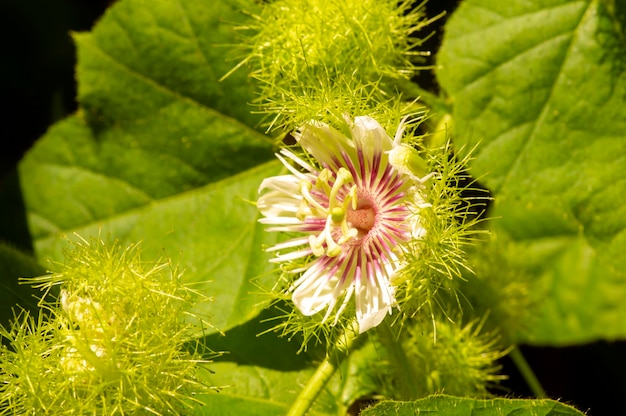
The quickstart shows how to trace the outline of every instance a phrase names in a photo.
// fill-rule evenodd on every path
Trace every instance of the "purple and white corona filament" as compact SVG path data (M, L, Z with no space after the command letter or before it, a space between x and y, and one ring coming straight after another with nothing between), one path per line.
M400 162L402 150L405 146L399 143L404 127L399 127L395 140L391 139L376 120L363 116L349 122L350 138L323 123L313 122L303 125L295 135L298 144L316 161L315 166L287 149L282 149L277 156L291 174L264 179L259 190L258 208L263 215L261 223L271 225L267 231L296 233L296 237L267 249L278 254L271 260L278 263L298 261L298 266L290 271L300 274L290 288L294 304L306 317L327 309L324 320L329 318L339 303L335 316L335 322L354 294L356 315L361 333L380 324L395 303L393 279L395 274L403 265L403 244L423 234L417 211L423 205L420 190L423 182Z

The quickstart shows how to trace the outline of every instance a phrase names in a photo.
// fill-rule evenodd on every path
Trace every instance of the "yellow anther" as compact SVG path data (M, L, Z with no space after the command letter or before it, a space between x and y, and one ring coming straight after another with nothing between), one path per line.
M309 243L314 255L321 256L325 254L329 257L335 257L341 253L342 247L334 241L332 234L333 226L332 216L328 215L324 230L317 236L313 235L309 236ZM326 247L323 246L325 242Z
M311 214L311 211L305 199L302 199L299 204L298 209L296 213L296 218L301 221L304 221L307 216Z
M338 245L333 242L333 246L327 248L326 255L329 257L334 257L338 256L341 252L341 246Z
M352 210L356 210L358 206L357 190L357 186L353 185L349 192L348 196L346 197L344 209L345 211L347 208L348 199L352 204Z
M312 250L314 255L319 257L323 255L325 251L321 243L317 237L312 235L310 236L309 237L309 244Z
M327 220L325 228L323 234L326 244L326 255L330 257L334 257L338 255L341 251L341 247L333 240L332 233L332 219L330 215Z
M310 193L313 185L307 180L301 180L300 183L300 192L305 201L309 203L309 208L316 213L320 215L327 215L327 210L319 203L314 199Z
M316 188L322 190L327 195L331 192L331 188L330 187L329 182L332 178L332 173L329 169L325 168L320 172L318 176L315 184Z
M351 239L357 237L359 231L355 228L349 228L346 223L345 220L343 224L342 222L342 237L338 240L338 244L342 245L349 241ZM345 231L344 228L344 223L345 225Z
M349 182L353 181L351 173L346 169L342 167L337 172L337 176L329 195L329 200L332 208L337 197L337 195L342 186Z

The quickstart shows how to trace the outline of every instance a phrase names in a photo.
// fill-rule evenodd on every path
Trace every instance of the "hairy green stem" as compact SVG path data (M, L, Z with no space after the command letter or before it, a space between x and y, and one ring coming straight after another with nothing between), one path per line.
M287 416L302 416L306 414L317 397L342 362L348 355L351 346L358 335L358 324L354 320L338 338L333 350L328 353L322 362L304 388L300 393L289 410ZM336 352L336 354L331 353Z
M513 361L520 372L522 376L533 393L537 398L548 398L544 390L529 364L528 363L518 347L516 346L510 351L510 356Z
M388 323L385 321L378 327L379 337L382 343L394 365L396 374L398 378L398 389L399 399L406 400L417 399L419 395L417 379L414 368L401 345L396 339Z
M315 373L301 392L293 404L288 413L288 416L298 416L305 415L322 389L326 384L340 363L335 360L331 360L328 355L326 358L317 369Z

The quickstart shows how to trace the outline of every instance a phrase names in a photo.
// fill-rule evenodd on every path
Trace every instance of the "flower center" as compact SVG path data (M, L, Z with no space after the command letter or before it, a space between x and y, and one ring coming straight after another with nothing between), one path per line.
M324 229L317 235L310 235L309 240L309 245L316 256L326 255L330 257L338 256L341 252L343 244L359 235L359 227L355 226L351 227L348 223L348 218L354 211L359 211L358 206L356 185L352 185L346 194L345 189L341 195L341 189L354 181L352 176L346 168L340 168L333 179L333 173L327 169L323 169L318 176L314 186L310 181L301 181L300 186L300 192L303 198L297 214L298 218L303 219L310 215L320 218L326 218ZM328 197L328 207L323 206L312 194L313 186L317 192L323 192ZM367 227L368 221L372 222L369 228L373 225L373 219L367 220L368 214L364 212L364 217L359 223L361 227Z
M349 209L347 213L347 219L348 223L361 232L366 233L370 231L373 227L375 223L376 217L376 212L373 207L369 206L364 206L366 207L359 208L355 210Z

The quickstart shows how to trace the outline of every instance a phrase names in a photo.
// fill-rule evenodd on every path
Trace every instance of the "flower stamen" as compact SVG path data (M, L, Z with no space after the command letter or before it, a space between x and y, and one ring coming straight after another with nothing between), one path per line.
M319 256L325 255L329 257L335 257L341 253L341 245L358 235L358 230L349 227L346 219L350 206L356 207L357 203L356 196L356 185L352 186L350 190L341 201L339 193L343 187L353 181L352 174L345 168L338 169L335 179L331 187L330 182L333 178L333 173L326 168L320 172L314 185L309 180L302 180L299 187L302 198L297 213L297 217L302 220L309 214L318 217L326 217L324 229L317 235L309 235L309 244L314 255ZM311 192L314 186L318 190L323 192L328 198L328 208L324 207ZM336 242L332 232L338 228L341 232L341 236Z
M300 192L306 202L308 202L309 208L314 215L319 216L324 216L328 215L327 209L314 199L310 192L313 186L310 181L305 180L300 181Z
M346 168L340 167L337 172L337 177L332 187L331 191L329 195L329 201L332 208L337 201L337 195L340 189L346 184L353 181L353 178L350 172Z
M335 257L341 252L341 248L334 240L332 234L333 224L332 215L328 215L325 227L317 237L312 234L309 238L309 243L313 252L313 254L319 257L325 254L329 257ZM324 247L324 243L326 243L326 247Z

